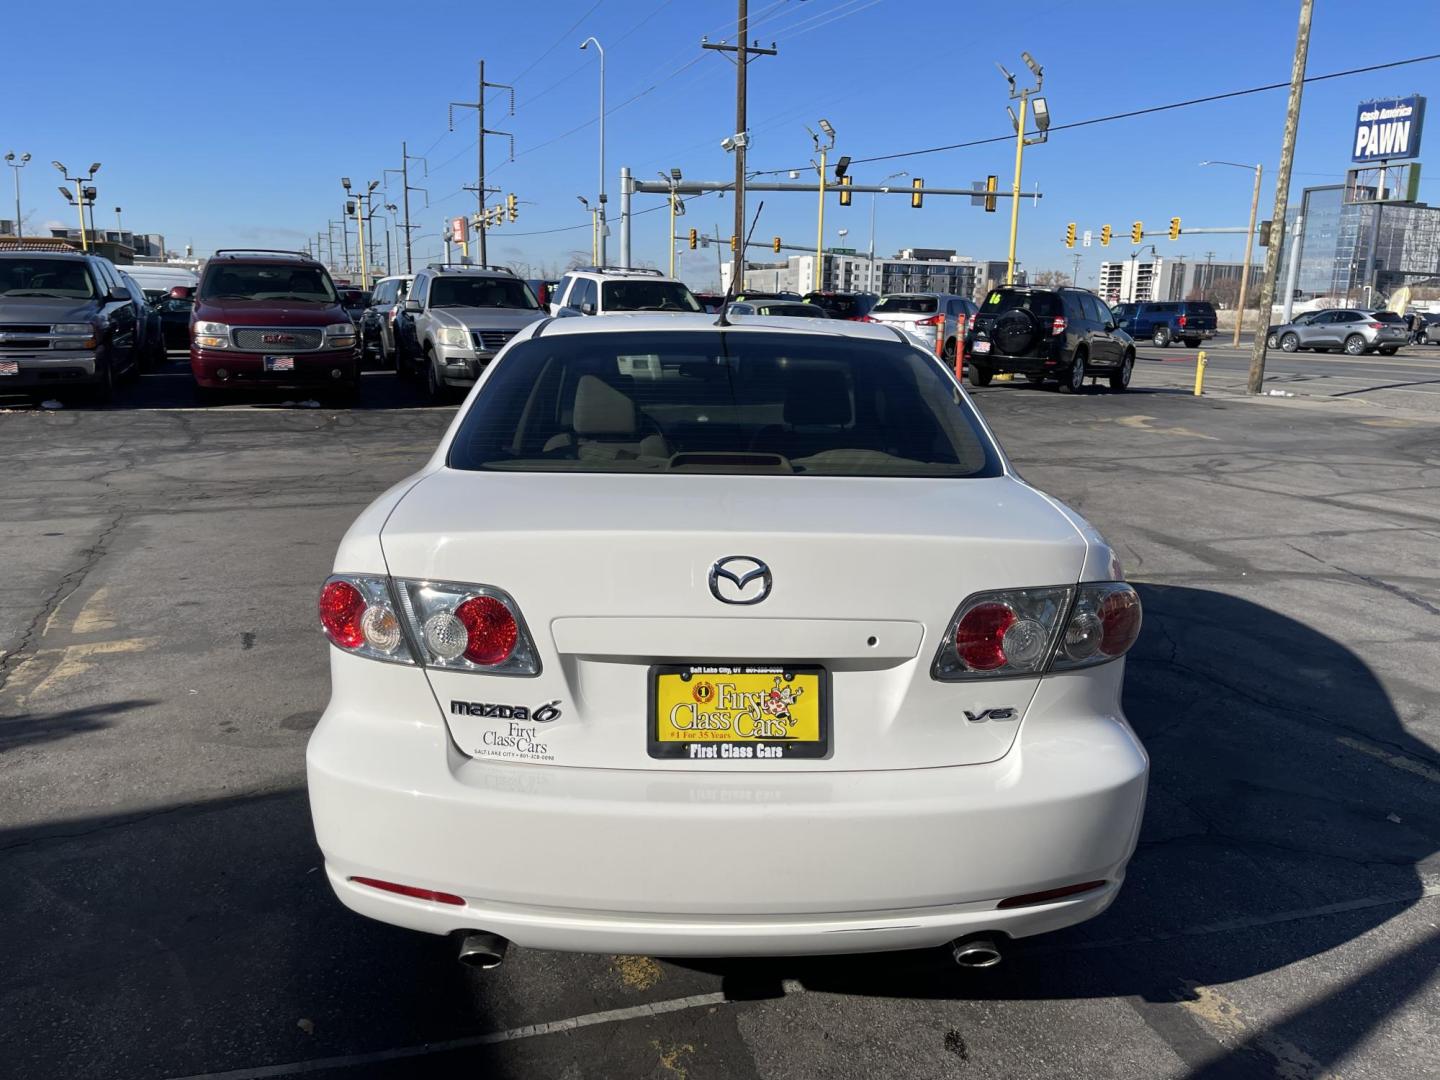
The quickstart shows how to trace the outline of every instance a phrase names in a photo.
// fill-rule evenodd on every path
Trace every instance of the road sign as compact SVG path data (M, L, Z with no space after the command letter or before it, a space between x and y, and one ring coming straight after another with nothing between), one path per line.
M1088 229L1084 231L1082 241L1082 246L1086 248L1092 246L1092 231Z
M832 247L827 249L827 253L838 255L855 255L858 249L847 247Z

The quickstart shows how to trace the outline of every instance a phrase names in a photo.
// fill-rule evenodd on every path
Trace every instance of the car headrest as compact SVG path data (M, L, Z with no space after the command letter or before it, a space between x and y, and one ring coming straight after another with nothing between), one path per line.
M837 369L823 369L794 374L788 381L784 406L784 418L786 423L793 426L842 426L850 424L853 416L848 383L845 373Z
M634 435L637 429L635 407L631 399L593 375L588 374L581 377L577 385L573 416L573 427L577 435L587 436L616 435Z

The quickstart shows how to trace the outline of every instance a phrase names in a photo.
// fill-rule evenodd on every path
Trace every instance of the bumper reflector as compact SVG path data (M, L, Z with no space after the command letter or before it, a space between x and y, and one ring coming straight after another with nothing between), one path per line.
M1108 883L1103 880L1096 880L1027 894L1023 894L1003 899L997 905L997 909L1006 909L1046 903L1097 889Z
M377 889L421 900L458 906L464 906L466 902L462 897L452 894L365 877L349 877L350 881Z

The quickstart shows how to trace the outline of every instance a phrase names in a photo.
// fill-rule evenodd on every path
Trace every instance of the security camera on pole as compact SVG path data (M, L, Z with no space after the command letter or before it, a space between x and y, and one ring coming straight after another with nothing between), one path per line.
M14 172L15 199L16 209L15 227L17 238L23 238L23 230L21 204L20 170L27 165L31 158L31 154L27 152L18 156L13 152L8 152L5 156L5 160Z
M1022 59L1036 80L1034 87L1017 91L1016 77L997 61L997 66L1009 84L1011 99L1020 103L1018 116L1007 106L1016 134L1016 151L1012 190L1011 219L1006 284L1014 284L1019 207L1021 196L1023 153L1024 147L1046 142L1051 121L1046 99L1038 94L1043 85L1043 70L1028 52L1022 51ZM1025 133L1029 112L1033 106L1036 131L1033 137L1027 137Z

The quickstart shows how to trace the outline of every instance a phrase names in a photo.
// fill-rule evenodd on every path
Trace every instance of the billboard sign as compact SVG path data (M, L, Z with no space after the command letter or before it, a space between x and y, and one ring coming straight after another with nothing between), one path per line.
M467 236L467 224L464 217L456 217L451 219L451 237L453 242L458 243L465 243Z
M1400 98L1381 99L1360 103L1352 143L1352 162L1363 163L1390 160L1411 159L1418 156L1422 132L1425 98L1418 94Z

